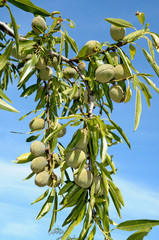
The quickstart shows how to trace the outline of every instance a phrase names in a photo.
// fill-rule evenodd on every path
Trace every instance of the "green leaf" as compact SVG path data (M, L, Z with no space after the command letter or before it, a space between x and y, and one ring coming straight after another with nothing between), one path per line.
M62 237L61 240L64 240L68 238L76 225L76 221L73 221L69 226Z
M100 163L96 162L102 173L103 172L106 176L106 177L110 179L111 180L112 180L111 176L109 172L102 164L103 163Z
M104 19L104 20L118 27L133 28L133 25L129 22L122 19L112 18L108 18Z
M130 87L128 83L128 86L126 90L126 96L124 102L125 103L129 102L131 98L132 94L131 88Z
M2 90L1 88L0 90L0 98L2 98L6 100L7 101L12 104L12 102L6 95Z
M23 182L25 180L28 180L36 174L33 172L32 173L28 175L24 180L23 178Z
M138 12L140 13L136 14L138 18L139 21L142 25L143 26L145 22L145 17L144 13L142 13Z
M35 92L38 88L38 84L34 84L25 89L21 95L19 96L22 97L26 97L30 95Z
M64 34L62 33L61 37L60 46L60 50L59 63L61 62L61 58L63 50L64 42ZM58 79L62 77L60 77L60 73L59 71L58 78Z
M50 13L43 9L39 7L38 7L35 5L29 0L9 0L7 1L19 8L27 12L30 12L36 15L49 16L50 16Z
M111 186L115 192L120 202L123 206L125 206L124 201L122 194L120 190L113 182L108 180L109 184L110 186L111 184Z
M74 21L69 19L65 19L69 22L69 27L74 28L76 27Z
M87 53L87 51L88 47L86 46L82 47L82 48L79 52L77 56L77 58L81 59L85 57L86 57Z
M36 203L42 200L47 196L49 192L49 187L41 196L31 203L32 204Z
M8 10L10 14L11 19L13 28L15 40L16 41L16 45L17 53L19 53L19 40L18 36L19 38L18 34L18 30L16 22L14 16L13 16L8 4L6 5Z
M153 220L142 219L138 220L130 220L123 222L118 225L117 224L117 229L123 230L126 231L130 231L143 230L147 230L149 228L153 228L151 227L158 226L159 224L159 220Z
M68 41L72 49L75 53L78 53L78 47L74 39L73 39L69 36L66 34L65 33L65 37L66 41Z
M129 76L130 75L131 77L132 73L132 72L130 68L129 64L125 55L122 49L118 48L118 52L123 61L123 62Z
M143 240L145 236L149 235L147 234L151 231L151 227L150 229L144 230L145 231L141 230L136 232L132 234L132 235L127 238L127 240Z
M13 42L11 41L7 47L2 55L0 55L0 70L2 70L4 68L8 61L12 51Z
M72 88L69 92L70 96L70 99L71 101L78 90L78 87L76 83L74 83Z
M142 108L141 97L141 93L139 89L137 87L136 92L136 99L135 114L135 125L134 130L135 132L139 124L141 114Z
M70 182L66 183L61 189L60 188L59 195L62 195L68 191L74 184L74 182Z
M144 49L142 49L143 52L145 57L146 57L147 60L150 64L152 68L153 68L159 78L159 67L156 62L155 62L150 54Z
M130 56L131 54L131 59L133 60L136 53L136 49L131 43L129 46Z
M138 78L134 73L133 78L133 88L136 89L139 83L139 79Z
M20 112L13 107L1 99L0 100L0 109L6 110L7 111L19 113Z
M54 200L55 195L55 191L53 187L46 201L42 207L36 219L38 220L48 213L51 208L52 205Z
M126 42L124 41L131 43L129 42L133 42L137 40L141 37L146 34L146 31L144 30L140 30L133 32L124 37L123 41Z
M21 164L26 163L32 161L34 157L30 152L29 153L25 153L16 158L17 161L12 161L19 164Z
M57 192L55 192L54 208L53 211L50 225L49 229L49 233L53 227L55 222L56 222L57 213L58 203L58 199Z
M36 135L38 136L33 135L27 138L26 141L27 142L35 141L41 134Z
M124 132L114 121L110 120L109 120L117 130L121 135L131 150L131 146Z
M145 76L142 76L149 85L159 94L159 88L157 88L154 82Z
M48 135L44 141L44 143L47 143L52 137L53 139L54 134L55 135L60 131L66 127L72 122L74 121L72 120L67 123L62 125L62 126L58 128Z
M35 65L37 63L38 59L36 55L33 55L33 57L25 63L25 65L21 74L20 77L18 85L21 85L25 79L29 74Z
M139 86L142 91L144 95L146 100L149 107L150 109L150 100L152 97L152 96L147 85L141 82L139 82Z
M109 88L107 84L101 84L104 91L104 93L108 103L108 105L111 111L113 110L113 104L109 94Z

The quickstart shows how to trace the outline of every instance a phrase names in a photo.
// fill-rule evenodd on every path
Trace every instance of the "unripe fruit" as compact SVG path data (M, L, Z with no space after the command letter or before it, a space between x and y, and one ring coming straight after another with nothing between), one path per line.
M125 28L118 27L114 25L111 25L110 32L111 36L113 40L118 41L122 40L125 36Z
M124 101L125 95L123 90L121 86L117 85L112 86L109 90L109 94L112 100L115 102L119 103Z
M118 80L120 79L124 79L128 77L129 75L126 69L124 64L118 64L114 69L115 75L114 73L114 78Z
M93 40L88 41L85 45L86 47L87 45L87 55L94 53L99 50L101 49L101 45L100 45L99 41Z
M78 170L77 168L74 172L74 182L79 186L83 188L89 188L91 186L93 179L93 174L91 173L92 172L86 169L84 167L81 172L78 174L76 174Z
M40 73L40 78L43 80L50 80L53 76L53 71L50 67L46 66L46 67L40 70L39 75Z
M119 63L119 61L118 56L116 52L109 52L109 53L112 58L113 63L114 65L118 65Z
M76 99L80 97L80 90L78 88L77 91L73 97L73 99Z
M101 83L106 83L113 79L114 75L114 67L110 64L104 64L100 66L96 69L95 76L97 78L95 79Z
M81 163L86 159L86 154L80 149L75 149L70 151L66 154L65 158L66 164L70 167L74 168L78 168Z
M36 157L43 156L45 153L45 147L44 143L43 143L39 141L36 141L32 142L32 143L30 147L30 151L32 155Z
M46 63L44 58L40 57L38 61L35 65L36 68L40 70L46 67Z
M57 133L57 138L59 138L63 137L66 133L66 128L65 128L61 130ZM63 125L61 123L58 123L57 128L59 128Z
M80 62L79 61L78 66L81 71L85 69L86 65L85 62Z
M40 16L35 17L32 21L32 28L35 33L39 35L40 34L44 32L45 32L46 28L47 28L45 20Z
M75 77L76 73L76 70L75 69L70 67L66 67L63 71L63 76L67 79L69 79Z
M24 48L20 46L19 49L19 58L17 52L16 45L14 45L12 49L11 55L15 58L18 59L23 59L21 60L26 59L27 55L27 54L23 52L23 50Z
M44 129L45 125L45 120L41 118L34 118L36 119L32 119L29 124L29 126L31 130L31 131L35 131Z
M49 59L47 63L48 65L48 66L52 67L56 69L58 64L58 60L57 57L54 56L53 59Z
M35 184L40 187L43 187L49 184L51 178L48 172L44 171L43 171L39 173L38 173L35 178Z
M102 195L103 193L103 189L101 189L102 183L102 181L101 176L99 176L95 175L93 179L95 183L95 194Z
M85 152L86 152L88 143L88 134L87 129L82 129L80 130L81 132L80 138L75 147L84 151Z
M60 166L61 162L59 157L57 153L53 153L52 156L54 163L55 163L54 168L56 168Z
M47 164L46 158L45 158L41 156L39 157L37 157L33 159L30 166L32 171L35 173L39 173L43 171L45 168Z

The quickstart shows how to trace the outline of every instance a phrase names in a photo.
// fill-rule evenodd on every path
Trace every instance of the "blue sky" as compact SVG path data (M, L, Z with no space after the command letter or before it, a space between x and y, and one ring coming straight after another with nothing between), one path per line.
M18 109L21 113L17 114L11 113L1 110L0 114L1 118L0 131L0 167L1 171L0 178L0 189L1 193L0 202L0 239L7 240L54 239L54 236L47 234L50 218L50 214L46 215L43 219L36 221L35 219L40 209L41 204L33 205L29 204L45 191L36 187L32 179L26 182L22 181L30 172L29 164L23 165L17 165L10 162L21 154L29 151L30 144L25 142L26 135L11 134L10 131L29 132L28 122L35 116L30 116L21 122L17 121L20 117L34 108L34 96L27 99L20 98L21 93L16 90L17 79L13 85L8 88L8 95L14 103L14 107ZM158 122L159 114L159 97L155 91L151 90L153 97L151 101L151 109L147 107L145 99L142 97L143 106L142 109L141 121L139 127L135 133L133 131L134 125L135 99L134 95L129 103L116 104L115 109L112 115L112 119L118 123L126 133L131 143L132 150L129 150L125 143L111 148L109 153L114 155L114 161L118 170L117 174L114 178L114 181L121 190L124 197L126 206L122 211L122 220L147 218L159 220L159 177L158 173L159 163L158 158L159 126ZM49 11L60 11L63 18L70 18L77 24L75 29L68 29L69 33L76 41L80 49L88 40L111 41L109 31L110 25L103 19L108 17L113 18L122 18L131 22L138 30L140 26L135 15L136 11L144 12L146 17L146 22L150 23L150 30L158 33L159 1L138 1L136 0L131 3L127 1L87 1L82 0L77 2L70 0L51 1L33 0L35 4ZM31 29L32 14L23 12L10 5L17 22L20 26L19 33L24 34ZM151 68L146 62L140 50L134 59L135 65L139 71L154 74ZM117 231L111 236L116 240L125 240L130 234ZM10 22L9 15L6 10L0 8L0 21ZM146 239L149 240L155 240L159 234L159 227L155 227ZM110 205L111 213L111 218L118 222L120 221L113 207ZM62 217L69 212L65 210L64 213L60 213L55 227L60 227ZM72 134L71 129L67 129L67 139L71 138ZM156 75L154 79L155 84L159 87L159 80ZM95 239L103 239L99 231ZM77 237L79 228L73 232ZM67 145L65 138L62 144ZM142 42L146 48L147 46L143 40ZM156 53L156 61L159 55ZM46 23L50 23L49 18Z

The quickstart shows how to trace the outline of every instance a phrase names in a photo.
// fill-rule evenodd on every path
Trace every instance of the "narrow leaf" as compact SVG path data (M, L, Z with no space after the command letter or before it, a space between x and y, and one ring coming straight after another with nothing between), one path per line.
M135 114L135 125L134 130L135 132L139 124L141 114L142 108L141 97L141 93L139 89L137 87L136 91L137 89L136 94L136 99Z
M117 229L123 230L126 231L144 230L147 230L149 228L153 228L151 227L158 226L159 224L159 220L153 220L141 219L139 220L130 220L123 222L118 225L117 224Z
M36 15L49 16L50 16L50 13L43 9L39 7L38 7L35 5L29 0L9 0L7 1L19 8L27 12L30 12Z
M142 49L143 52L145 57L146 57L147 60L150 64L152 68L153 68L159 78L159 67L156 62L155 62L150 54L144 49Z
M25 63L24 69L23 70L20 76L19 82L18 84L19 86L22 82L23 84L23 82L28 75L31 71L35 65L37 63L38 59L36 55L33 55L33 57Z
M0 100L0 109L6 110L7 111L19 113L20 112L13 107L1 99Z
M7 47L2 55L0 55L0 70L2 70L7 63L11 54L12 50L13 42L10 42L10 43Z
M76 225L76 221L73 221L69 226L62 237L61 240L66 240L70 235Z
M1 88L0 91L0 97L4 99L10 103L12 104L12 102L6 95L2 90Z
M136 49L131 43L129 46L130 56L131 54L131 59L133 60L136 53Z
M142 76L149 85L159 94L159 88L157 88L154 82L145 76Z
M78 53L78 47L74 39L73 39L69 36L66 34L65 33L65 38L69 43L72 49L75 53Z
M114 121L110 120L109 120L117 130L121 135L131 150L131 146L127 138L127 137L124 132Z
M112 18L105 18L107 19L103 19L110 23L118 27L134 28L133 27L133 25L129 22L122 19Z
M32 204L36 203L42 200L47 196L49 192L49 187L41 196L31 203Z
M128 86L126 90L126 96L124 102L125 103L129 102L131 98L132 94L131 88L130 87L128 83Z
M42 207L36 219L38 220L48 213L51 208L52 205L54 200L55 195L55 191L53 187L46 201Z
M151 228L143 231L142 230L140 231L138 231L134 233L126 239L129 240L143 240L145 236L149 235L148 234L151 230Z

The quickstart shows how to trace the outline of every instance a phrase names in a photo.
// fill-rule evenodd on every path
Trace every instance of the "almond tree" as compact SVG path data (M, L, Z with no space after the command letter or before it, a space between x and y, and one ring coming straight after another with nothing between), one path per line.
M31 204L46 199L36 219L44 217L51 210L52 216L49 228L49 233L55 224L58 212L66 208L70 208L70 214L65 218L62 226L68 226L61 239L68 239L74 228L79 224L84 224L77 239L94 239L97 227L100 229L106 240L111 240L111 231L118 229L126 231L136 231L127 239L143 239L155 225L159 225L159 221L143 219L139 220L131 220L117 224L109 217L109 202L112 201L119 217L121 217L121 209L124 204L122 193L113 181L113 176L117 171L111 155L109 153L109 148L123 141L131 148L130 142L121 127L110 118L115 103L130 102L132 94L136 94L135 113L135 122L134 131L138 127L140 119L142 105L141 100L141 94L143 94L149 107L152 96L148 88L152 88L159 94L159 90L151 79L152 75L145 73L140 73L133 65L133 60L137 50L140 50L153 69L155 74L159 77L159 67L155 61L154 52L158 51L159 35L150 31L149 25L145 23L145 14L137 11L136 16L141 24L141 30L136 30L131 23L122 19L106 18L105 20L110 26L110 32L113 43L106 42L100 43L95 40L88 41L79 51L75 41L69 34L62 23L67 20L69 28L75 28L75 23L71 20L62 18L61 14L57 11L50 13L43 9L34 5L30 0L0 0L0 7L7 8L11 19L11 23L0 22L0 46L1 50L0 61L0 109L15 112L19 112L11 105L11 101L4 92L13 81L18 78L17 90L22 90L21 97L27 97L36 93L35 101L38 105L24 116L21 117L20 121L31 114L36 114L29 124L30 136L25 140L31 143L30 150L17 157L16 163L21 164L30 162L31 173L26 179L34 178L36 187L45 187L44 193ZM18 33L18 28L10 8L10 4L33 14L32 29L24 36ZM65 139L65 135L67 126L73 132L71 141L64 147L61 138ZM147 50L136 42L142 37L148 44ZM125 28L131 28L132 32L126 36ZM52 19L52 25L47 26L47 17ZM125 45L129 46L128 54L123 50ZM55 171L59 166L60 176ZM37 79L34 85L30 79ZM69 52L75 56L68 58ZM62 197L62 201L58 203L59 196Z

